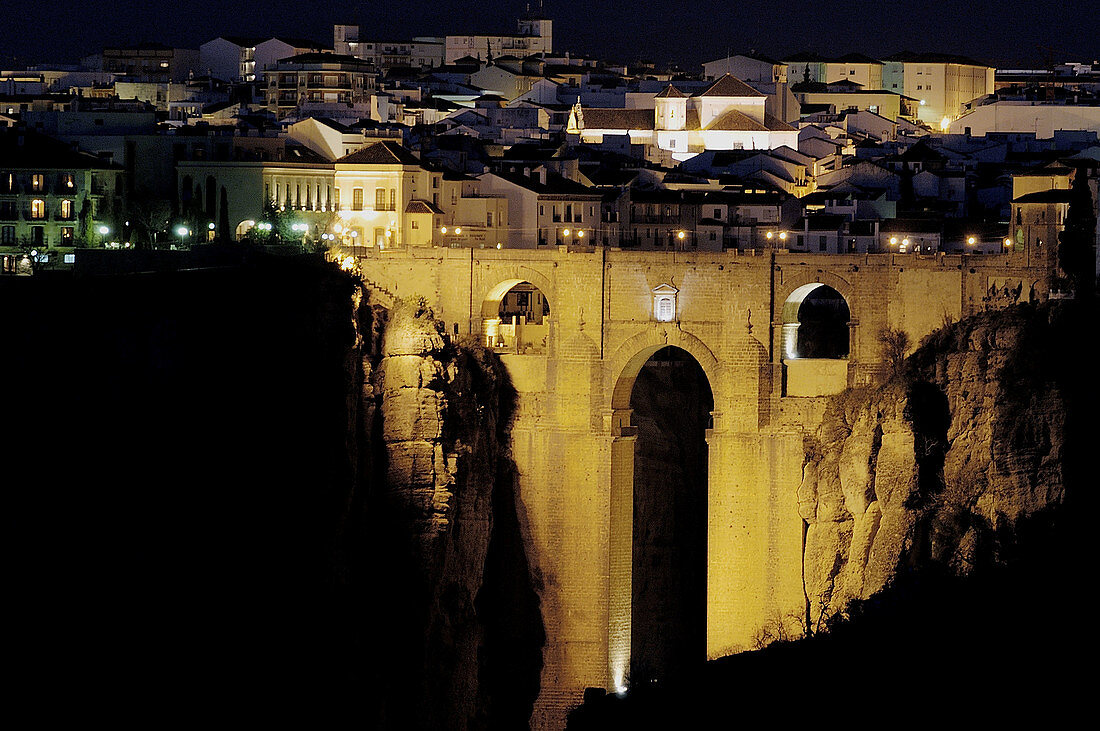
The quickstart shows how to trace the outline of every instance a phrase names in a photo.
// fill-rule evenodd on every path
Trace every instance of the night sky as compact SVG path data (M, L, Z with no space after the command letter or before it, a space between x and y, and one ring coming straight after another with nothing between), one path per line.
M1055 61L1100 59L1100 3L1096 0L921 0L905 3L889 0L831 0L775 2L760 0L717 0L633 2L618 0L547 2L546 13L554 19L554 48L628 62L640 58L691 65L750 48L772 57L804 50L836 55L849 52L883 55L902 50L958 53L1005 66L1042 63L1049 52ZM411 0L387 3L340 0L322 3L281 0L58 0L45 2L0 1L0 68L55 59L71 62L106 45L151 41L193 47L220 35L283 35L312 38L331 43L333 22L360 22L368 37L399 40L416 35L440 35L450 32L498 32L514 30L514 18L526 6L522 0Z

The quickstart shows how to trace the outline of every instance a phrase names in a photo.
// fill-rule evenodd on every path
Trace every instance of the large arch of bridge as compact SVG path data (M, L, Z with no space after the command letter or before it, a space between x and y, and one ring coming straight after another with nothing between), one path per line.
M666 346L674 346L687 352L697 361L704 372L713 391L717 404L720 372L719 364L711 349L700 338L673 325L650 328L633 336L619 346L612 357L608 371L614 379L611 385L611 400L610 407L614 410L629 409L631 393L640 369L657 351Z

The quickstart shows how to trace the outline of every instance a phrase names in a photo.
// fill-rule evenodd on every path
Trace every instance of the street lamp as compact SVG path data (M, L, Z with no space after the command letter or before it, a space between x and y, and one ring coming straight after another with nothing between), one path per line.
M180 237L180 244L181 248L185 245L186 237L190 234L190 230L184 226L179 226L176 230L177 235Z

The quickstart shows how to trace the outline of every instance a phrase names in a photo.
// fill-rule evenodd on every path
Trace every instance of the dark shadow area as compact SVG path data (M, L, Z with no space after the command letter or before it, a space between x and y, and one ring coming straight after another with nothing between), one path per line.
M800 358L817 358L836 359L848 357L850 347L849 342L849 327L850 313L848 305L841 294L829 286L822 285L806 296L798 311L799 322L797 351Z
M102 703L186 702L191 709L219 697L240 699L251 693L340 692L353 664L347 652L356 612L347 591L343 544L354 470L347 451L349 415L347 354L354 344L349 305L354 282L317 261L257 258L246 265L192 272L83 278L41 276L0 280L0 307L9 322L0 363L3 388L2 449L7 661L29 693L96 695Z
M706 654L706 600L708 451L704 433L710 425L713 397L704 371L688 353L675 347L664 347L646 362L634 383L630 403L639 433L635 447L632 594L631 683L637 684L670 677L702 663Z
M363 708L368 727L391 729L508 729L525 727L538 694L545 638L535 576L528 559L522 501L518 493L518 475L510 454L511 428L518 398L502 362L493 352L473 343L452 344L425 357L438 359L441 370L453 375L423 382L421 387L441 390L447 405L442 434L444 454L458 456L446 528L431 528L402 493L409 485L389 485L384 478L372 480L362 510L364 529L360 534L361 575L355 583L375 589L375 600L363 604L365 612L359 643L371 664L362 666L365 697L373 701ZM380 383L376 382L369 474L387 475L387 451L382 436ZM368 315L376 323L387 318L388 312L374 308ZM361 331L374 331L378 328L361 322Z

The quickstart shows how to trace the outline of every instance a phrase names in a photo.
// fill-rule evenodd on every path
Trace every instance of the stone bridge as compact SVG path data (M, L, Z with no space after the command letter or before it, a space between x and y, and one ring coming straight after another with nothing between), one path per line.
M820 255L779 252L674 253L607 250L481 250L432 248L380 252L359 259L362 276L377 297L424 296L451 333L478 335L499 351L520 396L513 435L513 456L520 472L519 503L531 562L541 581L541 611L547 635L541 684L532 727L558 727L587 686L618 690L629 682L632 648L635 446L637 427L632 421L631 393L640 370L650 357L668 345L685 351L703 370L714 400L706 442L705 657L714 658L749 648L765 623L805 612L802 566L804 526L796 498L803 468L803 432L816 428L829 393L876 380L884 368L879 334L885 326L906 331L914 344L945 321L1020 299L1046 296L1039 271L1010 256ZM799 304L824 284L847 304L847 357L824 359L798 357ZM508 307L525 307L529 317L508 315L502 303L511 290L526 294ZM548 306L535 310L535 289Z

